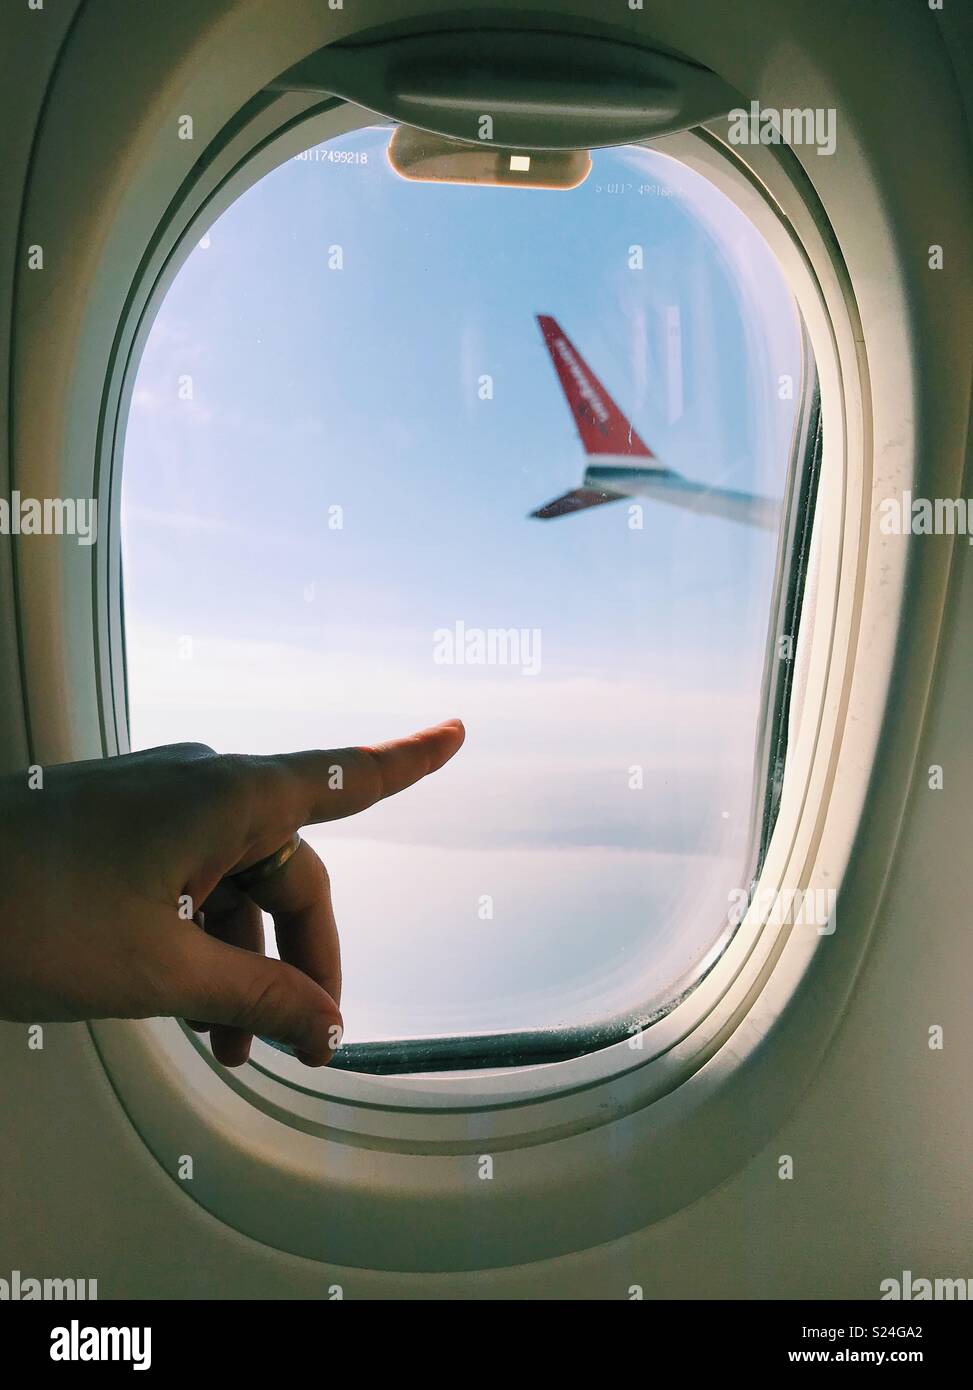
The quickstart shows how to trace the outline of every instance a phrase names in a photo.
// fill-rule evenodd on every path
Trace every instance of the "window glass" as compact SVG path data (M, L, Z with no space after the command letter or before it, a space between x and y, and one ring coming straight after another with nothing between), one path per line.
M593 151L590 175L572 191L407 182L387 162L389 129L373 126L305 152L261 179L221 216L183 264L153 324L137 373L126 432L122 501L124 601L132 748L192 739L225 751L270 752L378 741L457 714L468 724L467 746L438 776L358 817L306 832L329 866L343 948L347 1041L566 1027L594 1028L622 1012L639 1018L686 988L725 936L730 894L748 886L753 865L754 771L779 523L803 371L796 304L768 247L745 217L704 178L663 154L632 147Z

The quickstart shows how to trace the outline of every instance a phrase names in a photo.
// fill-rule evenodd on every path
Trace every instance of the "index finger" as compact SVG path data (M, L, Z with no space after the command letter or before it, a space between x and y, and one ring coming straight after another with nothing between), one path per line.
M400 792L443 766L458 750L466 737L463 723L456 718L396 740L377 745L322 751L312 750L282 755L272 761L283 776L274 779L278 814L298 826L319 823L354 815L385 798Z

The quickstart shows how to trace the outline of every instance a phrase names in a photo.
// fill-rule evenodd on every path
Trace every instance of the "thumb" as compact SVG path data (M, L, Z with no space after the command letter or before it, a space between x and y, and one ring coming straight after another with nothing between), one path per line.
M300 970L288 963L230 945L200 932L194 936L187 970L180 972L183 982L173 1006L173 1013L209 1024L222 1024L272 1039L291 1047L302 1062L314 1067L328 1063L341 1040L342 1018L337 1004L328 992Z

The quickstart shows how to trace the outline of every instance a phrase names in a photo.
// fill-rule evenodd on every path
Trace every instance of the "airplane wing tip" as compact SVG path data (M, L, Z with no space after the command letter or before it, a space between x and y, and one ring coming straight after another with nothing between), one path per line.
M583 488L579 488L568 492L528 514L528 519L535 518L545 520L551 519L620 499L627 494Z

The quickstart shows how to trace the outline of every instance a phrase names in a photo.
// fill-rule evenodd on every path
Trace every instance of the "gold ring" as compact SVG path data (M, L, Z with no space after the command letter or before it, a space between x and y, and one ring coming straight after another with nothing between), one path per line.
M257 884L264 881L281 870L297 851L302 842L299 833L295 833L287 842L271 854L261 859L244 869L224 876L226 881L245 892Z

